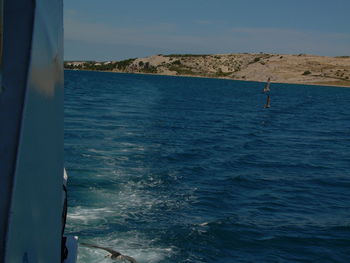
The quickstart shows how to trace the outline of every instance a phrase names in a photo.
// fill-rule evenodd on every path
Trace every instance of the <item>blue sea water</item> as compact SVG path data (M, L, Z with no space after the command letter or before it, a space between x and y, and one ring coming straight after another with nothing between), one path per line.
M267 97L261 93L264 83L212 79L89 72L65 71L65 164L69 177L69 211L66 232L80 237L80 241L112 248L144 262L350 262L350 88L279 84L271 84L271 108L263 109ZM80 246L79 251L79 263L113 262L105 258L106 251Z

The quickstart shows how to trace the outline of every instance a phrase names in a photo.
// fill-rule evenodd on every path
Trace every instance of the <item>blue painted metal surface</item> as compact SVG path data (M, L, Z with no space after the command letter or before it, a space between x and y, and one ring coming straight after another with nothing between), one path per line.
M34 1L13 0L4 2L4 26L3 89L0 95L0 121L2 125L0 131L0 176L1 180L0 193L0 211L1 215L0 228L0 262L10 263L21 262L60 262L61 256L61 234L63 154L63 31L62 0L40 0Z
M15 0L11 1L4 1L3 6L3 50L1 74L2 76L2 87L0 95L0 121L1 125L0 130L0 204L0 262L4 262L4 254L10 204L17 152L22 116L22 112L26 87L31 45L34 10L34 6L32 1Z

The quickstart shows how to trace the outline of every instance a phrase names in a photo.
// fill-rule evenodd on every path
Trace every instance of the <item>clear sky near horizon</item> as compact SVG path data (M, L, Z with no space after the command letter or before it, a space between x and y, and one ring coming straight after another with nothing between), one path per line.
M330 56L350 55L350 0L203 0L178 0L174 1L166 0L101 0L97 1L87 0L64 0L65 52L65 60L116 60L160 54L188 53L199 54L254 52L293 54L303 53Z

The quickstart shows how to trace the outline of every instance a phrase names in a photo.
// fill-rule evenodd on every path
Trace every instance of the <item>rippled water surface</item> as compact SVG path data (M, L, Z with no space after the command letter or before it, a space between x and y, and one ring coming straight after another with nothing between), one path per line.
M142 262L350 262L350 89L344 88L278 84L271 84L271 109L264 109L265 95L261 93L263 83L194 78L90 72L65 71L65 163L69 176L69 213L66 232L79 236L81 241L113 248ZM103 257L107 254L102 250L79 247L79 263L113 262Z

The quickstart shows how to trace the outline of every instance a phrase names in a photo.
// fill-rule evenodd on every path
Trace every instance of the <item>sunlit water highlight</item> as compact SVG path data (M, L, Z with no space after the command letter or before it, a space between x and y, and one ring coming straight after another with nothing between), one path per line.
M276 84L271 87L271 109L263 109L265 95L261 93L263 83L208 79L88 72L65 71L65 164L69 177L69 212L66 232L79 236L81 241L113 248L142 262L350 262L350 89L345 88ZM110 262L105 251L79 247L79 263Z

